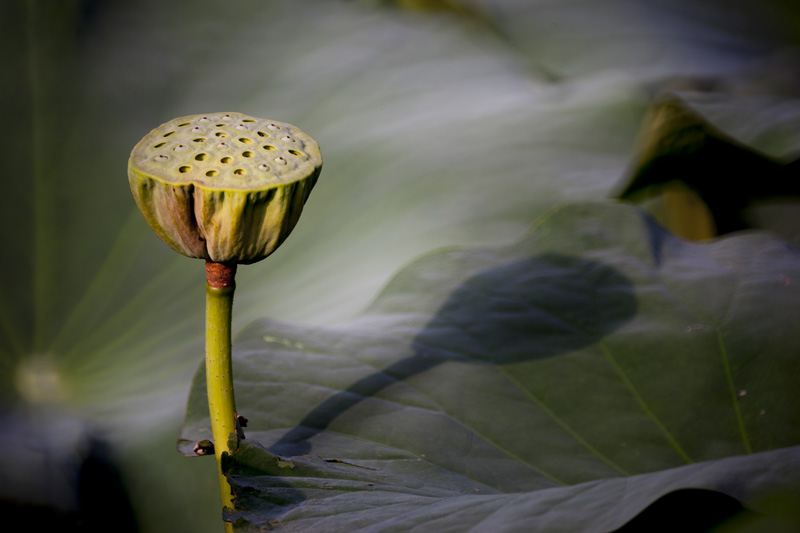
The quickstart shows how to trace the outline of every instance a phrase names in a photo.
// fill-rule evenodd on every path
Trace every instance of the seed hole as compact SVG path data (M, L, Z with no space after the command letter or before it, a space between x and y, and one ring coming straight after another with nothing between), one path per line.
M200 143L200 142L204 142L206 139L202 137L198 137L198 138L193 139L193 142Z
M271 145L264 145L263 148L264 149L269 151L274 150L275 150L275 147Z
M239 138L239 140L241 143L248 144L252 144L253 141L251 139L242 137L244 138Z
M186 173L190 171L191 169L191 167L187 166L182 166L180 167L179 168L179 172L182 173Z
M242 122L255 122L255 120L251 119L243 119Z
M216 132L215 135L222 138L227 137L227 133L223 132Z
M258 131L257 134L262 137L267 137L268 135L267 133L260 131Z
M167 137L175 133L174 131L171 131L163 135L163 137Z
M189 125L191 123L189 122L185 122L180 124L179 123L178 127L184 127Z
M246 151L242 152L242 154L243 157L248 157L248 158L253 156L253 152L249 151Z
M161 142L159 143L155 145L154 144L154 148L159 148L165 145L167 143L163 142Z
M218 171L214 170L210 170L205 173L206 176L211 177L216 176L218 173Z
M222 123L218 123L220 124L217 124L214 126L219 127L223 127L226 125Z
M233 174L238 176L242 176L246 173L244 169L238 168L233 171Z
M303 153L292 149L293 150L289 150L289 153L296 156L300 156L304 154Z
M223 157L220 161L222 162L220 163L226 164L231 162L231 157Z
M195 160L202 161L206 160L207 156L208 155L204 153L200 153L195 156Z

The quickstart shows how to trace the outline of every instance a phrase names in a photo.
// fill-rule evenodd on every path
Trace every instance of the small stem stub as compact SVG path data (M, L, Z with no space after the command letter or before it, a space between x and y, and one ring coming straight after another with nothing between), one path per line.
M206 260L206 271L207 281L210 286L217 289L221 289L234 286L237 267L237 263L222 263Z

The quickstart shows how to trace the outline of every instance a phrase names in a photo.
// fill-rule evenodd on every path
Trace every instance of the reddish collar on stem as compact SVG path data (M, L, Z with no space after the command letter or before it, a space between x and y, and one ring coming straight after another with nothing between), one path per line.
M206 260L205 266L206 268L207 281L210 286L217 289L220 289L233 286L235 283L235 275L237 267L237 263L220 263Z

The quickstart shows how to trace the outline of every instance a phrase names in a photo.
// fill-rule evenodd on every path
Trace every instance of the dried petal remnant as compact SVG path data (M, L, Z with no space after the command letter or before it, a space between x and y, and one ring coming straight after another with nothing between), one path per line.
M252 263L267 257L282 243L296 225L303 207L320 173L322 161L318 145L312 138L294 126L282 122L260 119L237 113L217 113L176 118L151 131L133 148L128 165L129 182L138 207L153 230L172 248L188 256L219 262ZM259 146L246 131L255 131L259 137L265 130L277 132L271 145ZM214 138L233 140L211 143L199 134L209 131ZM308 157L296 157L299 149Z

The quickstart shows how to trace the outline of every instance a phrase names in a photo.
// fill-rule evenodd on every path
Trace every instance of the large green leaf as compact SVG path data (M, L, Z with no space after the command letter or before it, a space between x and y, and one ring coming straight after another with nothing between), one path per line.
M595 531L617 528L662 494L682 488L709 488L752 504L756 495L800 480L786 465L800 461L800 391L795 384L800 367L800 341L794 332L799 313L800 252L765 234L742 235L707 244L693 244L669 235L635 208L610 203L566 206L541 217L522 241L506 247L443 250L419 259L397 275L364 314L337 328L317 328L262 320L246 328L236 341L234 365L238 411L249 419L246 444L232 459L230 480L239 496L236 516L260 527L271 521L310 530L345 531L368 526L377 531L440 527L459 532L487 519L493 531L539 526L546 530ZM180 445L189 456L196 441L210 437L202 368L195 378Z

